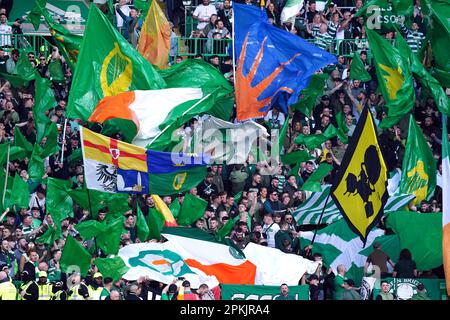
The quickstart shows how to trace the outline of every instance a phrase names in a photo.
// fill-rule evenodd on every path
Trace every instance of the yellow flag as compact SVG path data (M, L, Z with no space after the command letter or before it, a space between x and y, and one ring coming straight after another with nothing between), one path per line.
M368 234L372 227L376 225L383 214L383 208L388 198L387 185L387 169L379 145L376 133L376 128L372 116L367 107L365 107L358 122L351 140L347 149L335 180L331 190L331 195L337 206L351 228L354 231L358 234L364 243Z
M161 68L165 68L168 67L168 57L170 49L170 40L171 32L170 25L164 13L159 6L157 0L153 0L142 28L138 46L138 50L142 55L145 58L151 63Z

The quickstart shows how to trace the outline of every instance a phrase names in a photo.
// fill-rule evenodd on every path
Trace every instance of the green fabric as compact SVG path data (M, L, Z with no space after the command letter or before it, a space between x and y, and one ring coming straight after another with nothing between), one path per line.
M190 225L202 217L203 217L206 208L208 204L208 202L199 197L187 193L184 199L177 219L177 223L182 226Z
M404 56L385 39L370 29L366 29L368 39L373 52L377 76L382 94L386 103L387 112L388 116L380 123L380 128L389 128L396 124L407 114L412 110L415 100L415 95L412 76L409 64L408 58Z
M336 115L336 119L338 126L338 130L337 135L343 144L347 144L348 142L348 137L347 132L348 134L349 129L346 125L345 120L345 118L342 112L338 112Z
M175 219L178 217L180 210L181 206L177 197L171 204L169 207L170 210L172 214Z
M102 233L107 232L107 224L94 220L89 220L81 223L75 226L75 228L83 239L88 240L98 236L98 235Z
M20 147L15 146L11 146L9 152L9 160L10 162L18 159L20 160L26 157L26 150ZM0 166L2 166L6 164L8 159L8 149L9 143L4 143L0 144Z
M228 236L231 232L235 223L234 219L228 219L226 223L217 231L216 236L219 241L220 241L224 240L226 236ZM239 216L238 217L239 219Z
M52 81L59 82L59 83L64 81L65 79L64 73L62 69L61 61L59 60L53 60L49 63L48 68L51 78Z
M371 75L367 72L358 52L354 52L352 62L351 64L349 78L355 80L359 80L363 82L367 82L371 80Z
M112 278L114 282L120 280L125 273L130 269L126 266L124 262L120 257L117 256L112 258L95 258L94 263L102 274L103 278L110 277Z
M338 131L331 123L325 130L323 133L308 135L300 134L294 141L295 143L300 144L305 144L308 149L309 150L313 150L313 149L318 147L324 142L336 136L338 132Z
M308 117L310 117L314 108L316 104L317 99L323 94L325 81L328 77L328 74L324 73L320 74L314 74L311 78L308 87L307 87L301 91L301 95L298 102L294 104L290 107L292 111L296 110L300 111Z
M279 131L278 140L279 153L280 155L283 149L287 133L289 126L289 122L290 116L289 114L285 121L281 130Z
M88 210L91 214L94 219L98 217L98 211L102 208L108 206L108 212L114 215L119 214L121 215L130 209L128 205L128 195L123 193L108 193L95 190L88 190L85 188L81 189L75 190L69 190L68 193L76 203L84 209Z
M102 250L105 254L112 254L116 255L118 253L121 237L122 229L125 219L124 215L107 224L107 231L102 233L97 236L96 241L97 239L97 244Z
M435 78L430 75L418 58L411 50L404 38L399 34L396 38L396 47L402 55L408 57L412 72L416 79L420 82L421 86L427 89L431 94L435 101L439 111L445 114L450 115L450 107L449 100L446 94L441 85Z
M310 156L308 152L303 150L299 150L301 151L290 152L292 153L286 154L281 156L281 159L282 163L287 164L295 164L315 159L314 157Z
M16 206L17 212L21 208L28 208L29 201L30 197L30 192L29 192L27 183L21 178L19 174L15 174L14 180L11 192L11 200L10 204Z
M137 236L141 242L145 242L149 234L149 228L146 221L144 216L141 210L139 205L137 205L137 218L136 222L137 232Z
M41 7L45 7L47 2L47 0L37 0L36 2L36 6L30 11L27 17L33 26L35 31L39 30L41 15Z
M45 169L44 165L43 160L40 155L42 151L42 148L38 145L40 144L35 143L31 157L28 166L28 173L30 178L34 180L40 180L43 176L45 173Z
M55 226L48 226L48 228L44 234L39 237L36 241L38 243L42 243L46 244L50 246L58 239L62 237L62 234L60 224L55 223Z
M62 254L60 262L60 266L62 271L67 272L71 270L68 268L75 266L79 268L79 271L82 276L86 276L90 268L91 255L89 253L81 244L70 235L69 235L66 240L64 248Z
M321 180L327 176L331 171L334 167L326 163L322 163L309 177L305 183L303 184L302 189L303 190L315 192L320 192L322 191Z
M16 127L14 130L14 146L23 148L26 151L27 157L31 156L33 149L33 144L32 144L25 138L20 129L21 128Z
M41 142L45 134L46 126L51 120L45 115L45 112L57 105L54 93L51 87L51 81L45 78L37 77L35 83L35 93L36 95L35 100L35 104L33 108L33 114L36 125L37 135L36 140L37 144Z
M72 199L68 193L68 190L70 190L72 185L72 181L58 179L54 178L48 178L47 183L46 208L46 213L51 214L55 222L59 222L68 217L74 217L73 208L73 203Z
M402 165L402 175L400 183L400 193L405 194L415 194L416 196L413 203L418 204L424 199L428 200L433 196L436 185L436 160L434 159L432 151L427 143L425 138L421 130L418 126L412 115L410 115L409 129L405 153Z
M19 75L21 78L27 81L35 80L38 76L37 70L34 68L28 58L27 52L23 49L20 53L19 59L16 64L13 74Z
M58 134L59 134L57 126L54 122L51 122L47 124L44 135L47 139L43 149L40 155L43 159L54 154L59 152L60 148L58 144Z
M280 300L279 297L281 297L280 286L247 285L242 285L222 284L221 287L221 299L224 300ZM292 300L309 300L309 285L302 285L300 286L289 286L289 291L288 295L294 299Z
M155 239L159 240L161 237L161 231L163 228L165 220L161 213L154 208L149 208L148 213L147 219L149 230L149 238L151 239Z
M206 166L196 166L185 171L180 171L172 173L154 174L149 174L149 186L150 192L148 193L159 195L170 195L182 192L186 192L195 187L203 180L206 175Z
M162 89L167 85L149 62L142 57L120 34L111 24L105 16L96 6L92 5L89 10L89 14L80 52L77 59L77 67L74 74L67 110L67 117L87 120L100 100L104 97L134 90L141 90Z
M442 213L429 213L425 214L421 213L406 211L400 211L389 214L387 221L387 227L391 228L399 236L401 248L406 248L410 250L414 261L416 261L417 269L421 271L432 269L438 267L442 264Z
M25 79L20 75L15 75L4 73L0 73L1 77L10 82L11 86L14 88L28 87L30 81Z

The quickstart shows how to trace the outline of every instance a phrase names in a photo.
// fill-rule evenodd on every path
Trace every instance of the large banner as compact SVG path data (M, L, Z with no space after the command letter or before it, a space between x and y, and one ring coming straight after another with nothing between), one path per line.
M254 286L248 285L221 285L221 296L222 300L273 300L281 294L280 290L280 286L266 286L258 285ZM289 286L289 295L293 296L295 300L309 300L309 285L302 285L300 286Z
M423 279L425 278L411 279L387 278L382 281L388 281L390 286L390 292L397 296L397 300L409 300L413 295L417 293L417 287L419 284L423 284L427 292L428 296L431 300L443 300L443 295L445 298L445 281L440 279ZM373 288L373 298L374 300L381 290L380 288Z
M82 34L84 31L88 14L88 10L87 1L79 0L48 0L47 3L46 8L52 16L54 20L65 26L71 33ZM27 20L27 16L35 5L35 0L14 0L11 11L8 18L11 22L18 18L24 19L25 20L22 25L22 29L25 34L33 33L50 35L50 32L41 16L41 23L38 30L34 30L32 24Z

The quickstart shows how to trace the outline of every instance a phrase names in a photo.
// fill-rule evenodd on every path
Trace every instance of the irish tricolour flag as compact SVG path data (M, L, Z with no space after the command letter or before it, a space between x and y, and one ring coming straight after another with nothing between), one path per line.
M450 295L450 171L449 148L447 129L447 117L443 115L443 119L442 154L442 182L443 188L442 192L443 196L443 261L446 280L447 294Z

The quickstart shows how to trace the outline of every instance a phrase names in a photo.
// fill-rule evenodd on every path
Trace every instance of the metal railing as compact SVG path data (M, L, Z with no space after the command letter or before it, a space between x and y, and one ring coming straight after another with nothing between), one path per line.
M50 53L52 49L53 45L47 41L46 37L39 35L30 35L18 34L8 35L2 34L0 37L0 45L6 52L16 49L25 50L29 52L34 52L35 55L42 54L46 55Z

